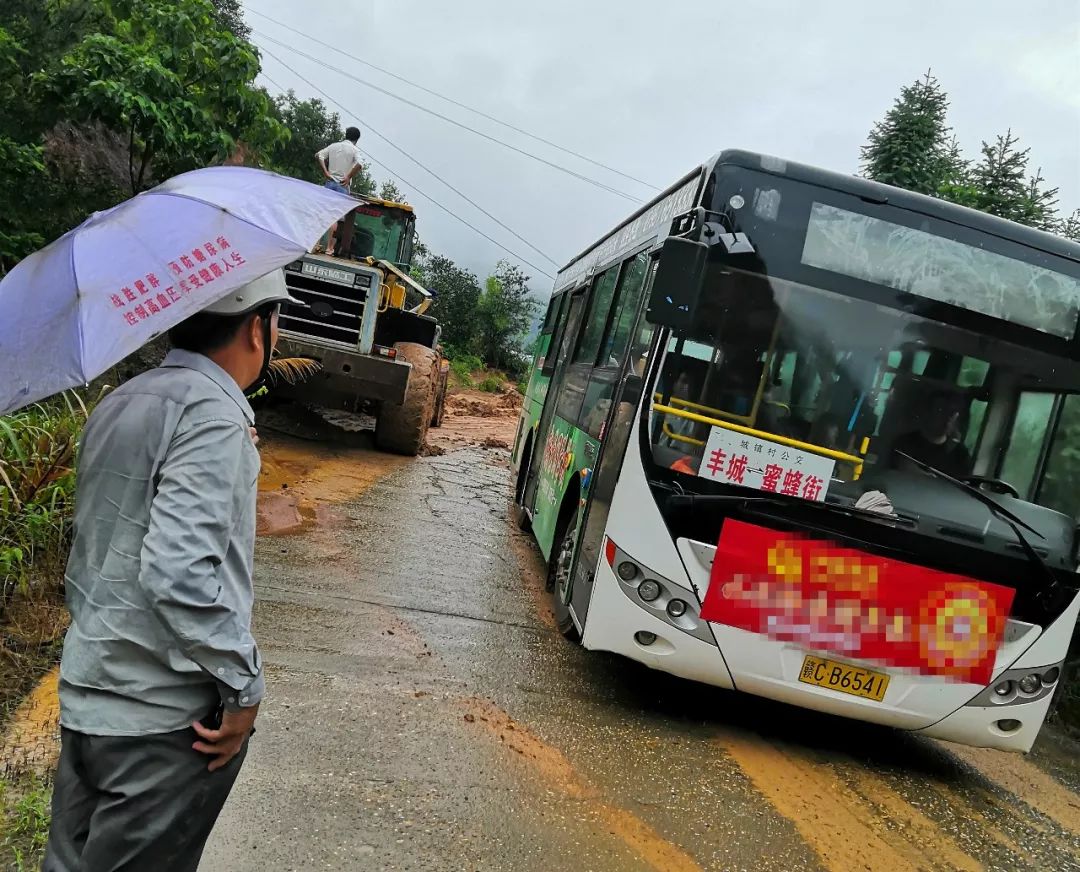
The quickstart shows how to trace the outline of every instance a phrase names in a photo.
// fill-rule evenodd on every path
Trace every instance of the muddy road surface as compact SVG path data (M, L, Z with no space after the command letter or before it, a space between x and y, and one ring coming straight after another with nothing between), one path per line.
M576 648L555 632L543 586L543 568L530 540L508 524L508 445L517 422L512 412L490 413L461 401L426 457L402 460L374 452L363 433L326 443L262 430L264 463L257 573L256 633L267 665L269 689L245 768L204 857L203 872L276 872L282 870L530 870L579 872L729 870L1080 869L1080 781L1072 747L1048 732L1029 758L972 750L822 716L670 678L621 659Z

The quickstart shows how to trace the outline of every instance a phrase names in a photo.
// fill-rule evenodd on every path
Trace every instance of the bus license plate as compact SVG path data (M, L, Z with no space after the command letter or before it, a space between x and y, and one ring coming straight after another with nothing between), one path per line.
M804 659L799 676L801 682L876 701L882 701L889 682L889 675L863 669L846 664L808 655Z

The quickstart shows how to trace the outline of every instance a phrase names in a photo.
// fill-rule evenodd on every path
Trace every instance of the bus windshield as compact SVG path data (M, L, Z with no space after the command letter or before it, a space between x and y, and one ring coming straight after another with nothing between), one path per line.
M992 434L1011 415L1019 393L1053 395L1053 385L1078 384L1077 364L902 311L799 283L711 264L695 328L672 334L667 342L653 398L651 441L654 464L685 475L684 486L735 485L810 500L855 501L869 490L879 489L899 513L927 510L922 500L937 492L918 485L926 476L905 458L912 457L959 479L994 479L994 490L1070 513L1079 508L1063 503L1059 489L1040 493L1033 479L1038 452L1015 434Z

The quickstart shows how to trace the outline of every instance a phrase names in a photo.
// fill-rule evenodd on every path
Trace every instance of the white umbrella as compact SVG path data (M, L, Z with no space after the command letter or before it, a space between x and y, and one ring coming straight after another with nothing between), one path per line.
M107 211L94 214L81 225L17 265L0 283L0 415L69 388L86 384L155 337L240 286L290 262L309 250L332 224L357 205L353 199L320 186L260 170L238 167L214 167L182 174Z

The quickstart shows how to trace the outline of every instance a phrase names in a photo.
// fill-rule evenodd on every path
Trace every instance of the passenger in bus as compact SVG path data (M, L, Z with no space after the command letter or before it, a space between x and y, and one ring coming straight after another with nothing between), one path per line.
M750 414L762 378L761 350L750 346L726 346L723 351L720 364L717 369L719 379L714 389L716 395L715 402L706 403L733 414L743 416Z
M665 416L665 429L661 444L674 448L685 448L687 444L686 440L692 438L697 425L693 420L670 414ZM692 402L696 397L696 393L693 388L693 377L688 369L683 369L679 373L671 389L671 398Z
M922 415L919 429L900 436L893 445L894 465L903 466L904 460L898 453L903 453L955 478L970 475L972 462L969 452L963 443L960 423L964 408L963 400L958 394L940 389L932 394Z

